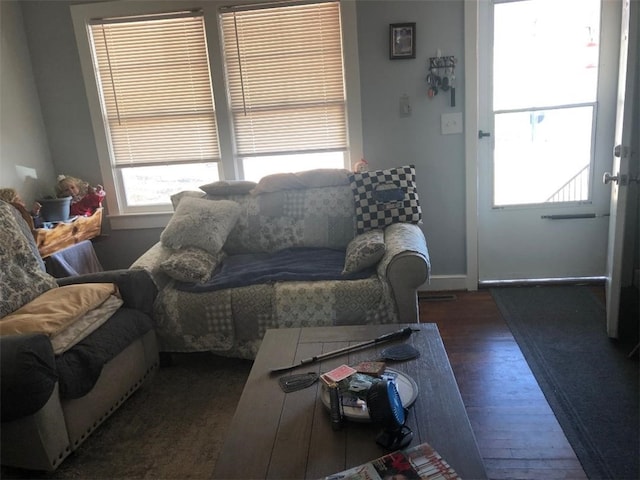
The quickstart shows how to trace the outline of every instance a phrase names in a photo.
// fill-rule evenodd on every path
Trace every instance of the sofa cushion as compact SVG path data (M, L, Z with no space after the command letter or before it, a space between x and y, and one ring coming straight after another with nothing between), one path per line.
M351 241L347 247L343 274L357 272L377 264L384 255L385 251L384 234L382 230L371 230L358 235Z
M223 251L213 254L199 248L193 247L187 247L174 253L160 264L160 268L169 276L179 281L186 282L204 282L208 280L216 267L225 255Z
M255 188L250 192L254 195L269 193L286 190L291 190L309 188L316 188L334 186L347 185L349 181L348 177L349 171L342 169L315 169L312 170L294 173L282 173L274 174L263 177Z
M422 219L422 215L415 180L415 167L411 165L397 168L350 174L349 179L355 199L357 233L361 233L370 230L384 227L397 222L420 223Z
M174 211L176 210L182 198L186 197L203 198L206 196L206 193L199 191L181 191L170 196L170 198Z
M18 309L44 292L58 286L55 279L41 269L41 266L30 247L28 241L23 234L14 216L15 208L4 201L0 201L0 263L2 267L0 271L0 318Z
M112 295L117 295L117 287L110 283L89 283L85 284L69 285L47 291L9 315L0 320L0 335L6 335L30 333L44 333L52 336L58 333L70 325L89 311L99 306Z
M240 195L247 194L258 185L257 182L240 180L233 181L218 181L198 187L210 196L231 195Z
M177 250L187 247L198 247L212 254L216 254L221 250L231 230L235 225L240 215L240 206L235 202L227 200L212 200L190 197L184 197L180 201L171 219L160 237L162 244L167 247Z

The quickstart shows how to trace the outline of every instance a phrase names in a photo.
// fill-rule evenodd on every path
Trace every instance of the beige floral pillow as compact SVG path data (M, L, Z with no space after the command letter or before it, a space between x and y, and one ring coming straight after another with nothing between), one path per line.
M185 196L180 201L170 221L160 236L161 243L166 247L177 250L187 247L197 247L213 254L218 253L222 248L230 232L235 225L242 209L238 203L227 200L211 200Z
M382 230L371 230L358 235L348 244L346 252L345 265L342 273L344 274L357 272L377 264L381 260L385 253L384 234Z
M160 264L160 268L169 276L179 281L193 283L202 283L209 280L213 271L225 256L225 253L221 251L213 255L204 250L194 247L190 247L175 252L167 259Z

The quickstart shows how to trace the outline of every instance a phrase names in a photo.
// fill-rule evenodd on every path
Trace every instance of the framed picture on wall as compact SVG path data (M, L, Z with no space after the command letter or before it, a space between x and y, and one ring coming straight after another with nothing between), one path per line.
M390 59L416 59L416 23L398 23L396 24L390 24L389 34L390 36Z

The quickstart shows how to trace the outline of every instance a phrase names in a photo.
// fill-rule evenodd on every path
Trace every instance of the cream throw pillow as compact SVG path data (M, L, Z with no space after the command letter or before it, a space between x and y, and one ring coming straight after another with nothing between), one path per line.
M279 173L263 177L255 188L251 192L252 195L257 195L265 193L271 193L284 190L287 190L333 186L349 185L349 171L344 169L315 169L312 170L294 173Z
M199 188L208 194L213 196L234 195L242 195L247 194L258 185L257 182L240 180L233 181L220 181L200 186Z
M212 254L218 253L222 248L229 234L235 225L242 209L238 203L227 200L212 200L190 197L184 197L180 201L169 223L161 235L160 239L162 244L167 247L176 250L182 249L186 247L196 247L204 250Z

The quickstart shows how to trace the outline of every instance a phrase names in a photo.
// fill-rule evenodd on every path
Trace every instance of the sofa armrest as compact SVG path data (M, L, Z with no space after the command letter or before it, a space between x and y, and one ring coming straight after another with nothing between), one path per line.
M391 287L398 311L399 321L403 323L419 323L417 288L429 281L431 266L425 237L418 225L406 223L396 223L387 227L384 231L386 251L377 268L378 275L387 279Z
M131 308L141 311L151 317L153 316L153 305L158 291L148 272L144 270L130 270L123 269L86 274L72 277L67 277L56 280L60 286L83 283L115 283L118 287L125 307Z
M174 252L170 249L162 245L161 242L157 242L137 259L135 261L129 268L132 269L141 269L147 271L150 275L158 290L162 290L171 279L161 268L161 264L171 256Z
M18 335L8 335L0 337L0 358L2 367L0 371L1 417L2 422L11 421L35 413L45 405L53 392L58 379L53 350L49 337L44 334L22 334Z

